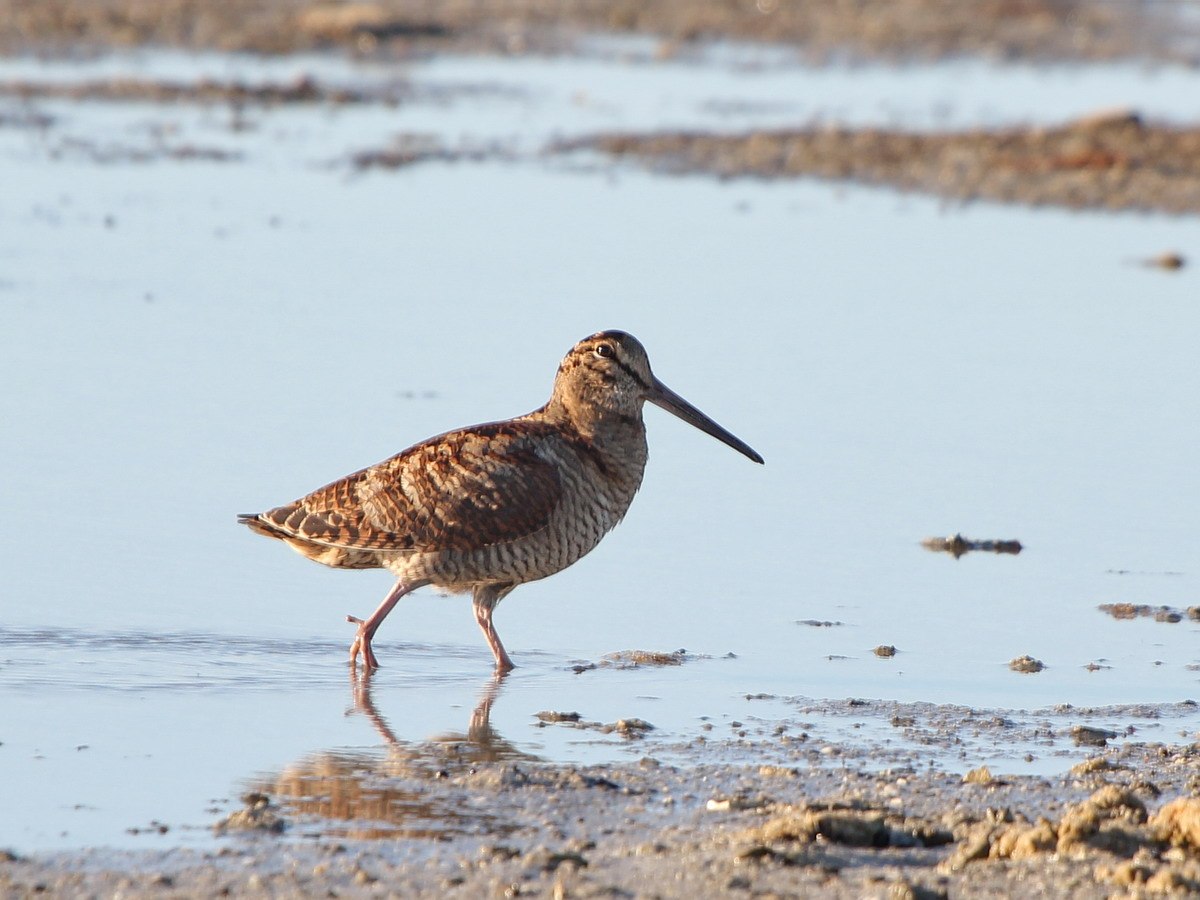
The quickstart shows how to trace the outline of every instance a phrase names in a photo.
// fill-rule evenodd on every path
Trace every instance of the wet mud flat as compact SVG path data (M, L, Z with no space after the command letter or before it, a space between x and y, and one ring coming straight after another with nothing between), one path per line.
M521 758L482 759L450 743L390 754L354 777L358 792L346 792L347 761L327 755L304 762L245 798L246 808L224 818L226 834L215 849L144 852L91 850L24 859L10 854L0 864L0 890L7 896L90 896L163 897L233 895L644 897L746 896L917 897L1017 896L1106 897L1132 889L1147 895L1195 893L1200 881L1200 747L1133 743L1095 755L1057 777L1005 776L982 767L963 774L903 766L875 771L856 764L803 767L714 763L720 748L694 748L687 766L654 757L603 766L552 765Z
M1194 62L1196 25L1170 4L1096 3L1085 0L1031 0L964 3L959 0L861 0L855 3L808 2L675 0L650 4L616 0L548 4L532 0L441 3L424 0L356 0L340 4L326 0L231 0L217 4L199 0L5 0L0 3L0 52L27 52L32 49L121 47L152 44L200 49L278 53L334 47L365 53L472 51L516 53L570 50L582 33L596 32L657 37L659 55L672 55L699 41L726 40L763 42L793 46L808 59L818 61L835 57L935 59L967 54L1003 59L1094 59L1143 58Z
M987 201L1021 205L1194 215L1200 212L1200 126L1153 123L1132 110L1114 110L1054 126L934 131L819 125L728 134L708 131L602 133L553 142L531 154L541 160L572 159L586 153L618 162L630 161L667 174L705 174L719 178L808 179L859 183L933 195L955 202ZM310 75L279 83L248 84L239 81L118 79L55 83L0 81L0 99L10 98L19 104L0 114L0 126L53 131L56 119L34 105L40 101L169 103L229 107L231 127L236 131L248 108L299 106L396 105L505 93L501 87L475 84L420 90L404 80L369 86L336 85ZM437 135L400 133L387 146L361 149L328 165L364 169L396 170L432 162L516 161L523 156L501 141L450 144ZM84 151L105 162L115 154L138 162L162 157L162 145L150 152L127 148L97 150L79 136L55 152ZM172 158L238 161L239 153L211 147L170 147ZM1180 269L1187 261L1173 253L1145 263L1164 269Z
M556 152L594 151L613 158L634 160L660 171L680 174L701 173L724 178L747 177L771 179L806 177L895 187L964 202L983 200L1024 205L1197 214L1200 210L1200 128L1149 123L1135 112L1123 111L1092 116L1057 126L934 132L828 126L734 134L694 133L612 133L558 144Z

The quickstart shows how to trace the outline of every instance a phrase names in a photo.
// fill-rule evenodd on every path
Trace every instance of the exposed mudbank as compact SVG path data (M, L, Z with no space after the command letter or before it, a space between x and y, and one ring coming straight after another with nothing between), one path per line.
M1150 59L1195 62L1197 24L1168 4L1115 4L1070 0L1025 0L1018 4L999 2L963 3L958 0L863 0L855 3L787 2L710 3L705 0L672 0L650 4L611 0L549 5L529 0L445 4L410 0L366 0L339 4L322 0L175 0L163 3L140 3L133 0L8 0L0 6L0 50L10 52L95 49L141 45L278 53L328 48L394 56L436 52L548 53L578 49L581 37L594 32L656 38L655 55L681 54L698 41L751 41L791 47L811 62L838 57L885 59L940 59L971 54L998 59Z
M1033 127L937 132L918 132L886 129L815 126L788 130L760 130L742 134L686 133L608 134L562 142L554 150L565 153L582 150L636 160L658 170L677 174L700 173L725 178L748 177L773 179L807 177L888 186L964 202L984 200L1006 203L1086 209L1157 211L1179 214L1200 214L1200 128L1149 123L1132 111L1088 117L1052 128Z

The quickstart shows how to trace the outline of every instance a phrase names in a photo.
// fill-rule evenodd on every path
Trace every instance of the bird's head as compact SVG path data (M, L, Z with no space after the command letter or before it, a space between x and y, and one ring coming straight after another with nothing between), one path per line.
M648 401L668 411L759 463L763 461L758 453L667 387L653 374L645 349L635 337L623 331L611 330L594 334L576 344L563 360L556 376L551 406L557 405L586 434L613 422L640 427L643 404Z

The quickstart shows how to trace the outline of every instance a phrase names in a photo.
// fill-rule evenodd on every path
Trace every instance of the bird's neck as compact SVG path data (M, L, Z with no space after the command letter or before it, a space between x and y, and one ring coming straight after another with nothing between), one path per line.
M608 407L591 403L565 403L561 397L553 397L540 413L545 419L567 427L600 452L609 457L622 469L636 468L639 479L648 455L645 429L640 402L634 410Z

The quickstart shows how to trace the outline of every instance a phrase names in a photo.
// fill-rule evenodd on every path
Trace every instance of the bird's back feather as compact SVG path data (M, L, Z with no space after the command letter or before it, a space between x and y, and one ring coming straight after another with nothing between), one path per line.
M521 419L467 428L432 438L382 462L340 479L294 502L256 515L239 516L239 521L265 536L328 547L380 552L416 552L469 551L525 537L545 528L564 490L556 467L536 452L537 441L555 436L544 423Z

